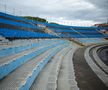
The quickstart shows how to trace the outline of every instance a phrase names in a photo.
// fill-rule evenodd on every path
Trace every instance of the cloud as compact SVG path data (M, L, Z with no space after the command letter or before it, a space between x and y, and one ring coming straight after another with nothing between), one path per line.
M103 9L108 9L108 0L86 0L84 1L88 1L88 2L93 4L97 7Z
M80 22L84 23L89 22L91 23L106 22L106 18L108 17L108 0L25 0L27 1L21 0L5 0L7 5L7 6L16 8L16 10L22 10L23 15L39 16L42 17L47 18L45 17L50 18L52 19L50 20L58 21L58 19L60 19L59 21L61 20L62 22L63 20L66 21ZM4 3L4 0L2 0L1 4L2 3ZM62 17L62 20L61 19Z

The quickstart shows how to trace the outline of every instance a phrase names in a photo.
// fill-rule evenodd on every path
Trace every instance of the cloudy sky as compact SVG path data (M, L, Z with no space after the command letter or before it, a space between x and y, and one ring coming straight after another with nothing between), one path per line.
M50 21L58 22L62 24L73 25L91 25L95 23L98 23L107 22L108 16L108 0L0 0L1 7L0 8L4 9L5 8L1 5L6 3L7 8L7 12L13 13L17 15L19 14L26 15L37 16L45 18ZM11 9L14 8L16 9Z

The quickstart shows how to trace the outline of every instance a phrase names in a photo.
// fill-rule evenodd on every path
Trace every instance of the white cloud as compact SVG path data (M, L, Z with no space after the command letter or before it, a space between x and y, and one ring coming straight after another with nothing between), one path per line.
M108 17L108 13L106 12L108 12L107 7L108 9L108 0L4 0L0 0L1 3L4 3L6 1L6 3L8 7L12 7L16 9L17 10L16 12L19 13L17 12L18 10L22 10L23 15L39 16L42 17L46 18L51 21L55 21L58 22L59 20L59 23L61 19L67 22L71 22L70 21L76 24L78 23L83 24L89 23L90 24L100 22L105 22L107 17Z

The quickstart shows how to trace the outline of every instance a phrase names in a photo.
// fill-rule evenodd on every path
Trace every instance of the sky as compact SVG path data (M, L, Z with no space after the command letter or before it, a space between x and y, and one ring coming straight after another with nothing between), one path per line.
M56 22L61 24L70 25L74 25L85 26L92 25L96 23L103 23L107 22L108 18L108 0L0 0L0 5L1 11L5 11L5 8L7 13L10 13L18 15L26 15L40 17L44 18L50 21L51 22ZM4 5L4 4L6 4L6 9Z

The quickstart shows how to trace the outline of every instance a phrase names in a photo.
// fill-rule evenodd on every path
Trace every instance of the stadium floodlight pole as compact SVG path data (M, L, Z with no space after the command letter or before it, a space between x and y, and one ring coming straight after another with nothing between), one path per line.
M13 8L13 15L15 15L15 8Z
M7 9L6 0L5 1L4 8L5 10L5 14L7 11Z
M22 11L20 9L19 14L20 12L20 17L22 15Z

